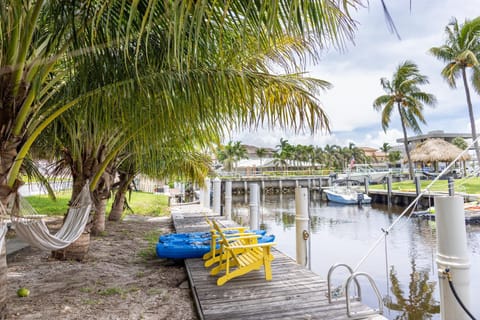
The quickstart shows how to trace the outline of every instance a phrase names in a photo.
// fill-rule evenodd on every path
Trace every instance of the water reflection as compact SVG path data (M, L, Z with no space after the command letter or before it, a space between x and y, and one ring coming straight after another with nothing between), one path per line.
M436 259L436 226L434 221L412 218L402 218L390 232L386 239L387 251L382 243L364 263L359 270L369 273L375 280L383 296L391 296L387 306L387 317L391 319L440 319L438 312L439 289L435 282L437 280ZM388 207L376 204L362 207L327 204L311 196L309 207L310 220L311 266L314 272L325 278L330 267L337 263L345 263L354 267L370 249L372 244L383 234L381 230L389 227L403 209L399 207ZM277 248L291 257L295 257L295 195L281 194L262 197L260 222L267 231L276 235ZM480 225L467 225L467 239L471 256L471 297L480 296L480 281L476 281L480 275ZM247 226L249 218L248 204L243 197L234 199L232 216ZM376 308L376 296L365 294L362 302ZM333 285L342 284L346 279L344 275L333 275ZM473 314L480 314L480 304L470 306Z
M417 271L416 261L412 258L410 261L411 267L410 279L407 292L405 293L403 289L394 266L391 266L389 274L391 286L391 292L395 298L394 302L389 295L385 300L385 306L391 310L398 311L401 313L393 319L406 319L411 320L432 319L433 314L439 314L440 310L440 306L434 297L436 282L429 281L429 271Z

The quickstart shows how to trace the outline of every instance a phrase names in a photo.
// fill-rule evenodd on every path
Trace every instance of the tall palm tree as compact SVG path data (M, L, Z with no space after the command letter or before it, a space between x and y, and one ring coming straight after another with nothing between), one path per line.
M436 102L434 95L421 91L420 85L428 84L428 78L421 74L416 64L410 61L405 61L398 66L393 75L392 80L381 78L381 84L386 94L376 98L373 104L374 109L382 112L381 123L385 132L389 127L393 111L396 106L400 118L404 140L404 146L408 161L409 167L409 176L411 180L414 176L412 163L408 146L407 127L417 133L421 133L419 122L426 123L423 113L424 104L434 106Z
M464 24L459 24L456 18L453 18L450 23L446 26L445 31L447 38L444 45L437 47L433 47L428 51L438 59L447 63L441 73L451 88L456 88L456 80L459 76L462 78L467 104L472 136L475 141L474 145L477 161L480 161L480 150L476 139L477 135L474 112L472 104L469 86L469 82L467 78L467 69L472 69L471 80L473 86L476 91L480 93L480 66L479 62L480 52L480 17L473 20L465 20Z
M10 195L14 195L20 185L19 172L33 144L47 126L63 113L73 107L90 105L129 110L124 114L137 123L149 118L157 117L154 127L170 128L177 124L190 125L191 133L201 136L205 125L220 133L234 126L256 126L276 123L283 127L293 124L298 128L305 127L314 130L325 128L328 123L315 95L316 91L328 85L322 80L303 78L296 72L308 56L319 58L318 47L329 42L341 47L352 35L354 23L347 12L360 5L360 0L346 1L338 4L329 2L283 0L277 5L234 2L224 3L205 1L166 2L151 0L128 1L112 0L82 2L37 0L6 0L0 2L0 25L2 32L0 39L0 86L1 90L0 145L2 156L0 167L0 201L7 202ZM118 64L131 65L130 77L108 77L103 80L101 71L91 68L91 72L98 75L98 81L69 81L77 77L77 66L88 67L88 60L115 51ZM0 248L0 319L6 316L6 273L4 248ZM106 155L90 187L96 189L101 176L121 146ZM293 72L291 76L273 75L271 62ZM259 53L255 56L251 55L254 47ZM302 57L294 62L293 56Z

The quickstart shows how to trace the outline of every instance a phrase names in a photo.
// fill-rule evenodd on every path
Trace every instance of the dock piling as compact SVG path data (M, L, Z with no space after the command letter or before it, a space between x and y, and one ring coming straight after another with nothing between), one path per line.
M463 197L457 196L435 197L436 226L437 232L437 255L436 260L438 268L438 274L440 286L440 311L442 320L453 319L461 320L465 319L469 319L467 312L461 308L462 304L468 308L470 304L469 283L469 276L470 264L467 243L464 210ZM456 300L457 295L460 301Z
M297 263L303 266L307 266L307 263L309 260L307 248L307 242L309 238L309 228L308 205L308 188L297 187L295 190L296 216L296 259Z

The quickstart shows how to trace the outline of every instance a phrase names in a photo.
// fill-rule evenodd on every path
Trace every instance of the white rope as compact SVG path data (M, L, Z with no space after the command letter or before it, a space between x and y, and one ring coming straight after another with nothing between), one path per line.
M451 162L442 171L414 200L404 210L392 223L384 232L389 233L393 228L400 220L404 216L410 211L408 218L410 218L414 211L413 208L415 206L422 196L429 192L431 187L455 164L455 162L459 160L480 138L479 136ZM383 234L379 236L379 237L370 248L366 254L362 257L353 270L353 272L357 272L360 267L365 261L374 251L382 241L385 235Z
M88 221L90 211L92 207L92 202L87 184L82 190L77 198L71 206L69 210L66 218L60 230L55 235L50 233L41 215L36 215L34 209L26 200L22 199L19 202L19 210L23 213L28 212L28 215L16 216L12 216L12 223L17 234L24 240L35 247L46 250L58 250L66 247L78 239L83 232Z

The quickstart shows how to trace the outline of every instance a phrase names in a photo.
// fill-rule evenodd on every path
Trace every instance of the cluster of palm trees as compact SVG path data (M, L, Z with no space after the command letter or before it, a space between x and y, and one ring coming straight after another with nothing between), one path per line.
M0 1L0 201L5 204L15 197L25 174L40 173L33 159L47 159L55 164L54 173L67 172L73 179L73 199L88 180L96 204L95 220L99 222L96 229L101 231L106 200L115 183L124 189L135 174L141 172L158 178L183 176L200 181L208 173L209 162L204 152L220 141L225 133L240 127L276 126L315 131L328 128L328 122L316 94L330 85L325 81L306 77L301 73L307 60L320 58L320 48L331 45L342 48L352 37L356 25L348 12L361 6L361 0L338 2L287 0L271 2L240 1L222 2L213 1L99 0L82 1L18 0ZM5 248L0 248L0 318L6 318L6 267ZM123 181L114 180L119 175Z
M273 158L274 165L282 170L287 170L291 167L304 167L307 162L311 168L322 168L337 171L344 171L349 165L352 158L358 163L371 163L379 161L366 155L363 149L359 148L353 143L343 147L338 145L327 145L323 148L318 146L308 145L294 145L289 143L288 140L281 138L279 143L274 151L270 152L265 148L256 148L256 157L261 161L270 153L269 158ZM225 145L220 147L217 151L217 158L223 165L224 171L235 171L236 164L240 160L249 158L245 146L239 141L230 141Z
M383 130L387 130L390 124L392 113L396 110L400 116L404 140L404 147L408 161L410 177L413 177L413 169L407 137L407 128L416 133L421 133L420 123L426 123L423 113L424 105L434 106L436 102L435 96L421 90L420 86L428 84L428 78L421 74L416 63L407 60L399 65L395 71L391 80L381 78L381 84L386 93L375 99L373 105L374 109L381 112L382 116L381 121ZM454 17L445 29L446 41L442 46L430 48L429 52L435 57L442 61L447 63L441 72L442 76L452 88L456 88L456 79L461 77L465 92L472 136L477 160L480 160L480 150L478 146L475 119L470 90L467 71L471 68L471 83L476 92L480 94L480 17L471 20L467 20L461 25Z

